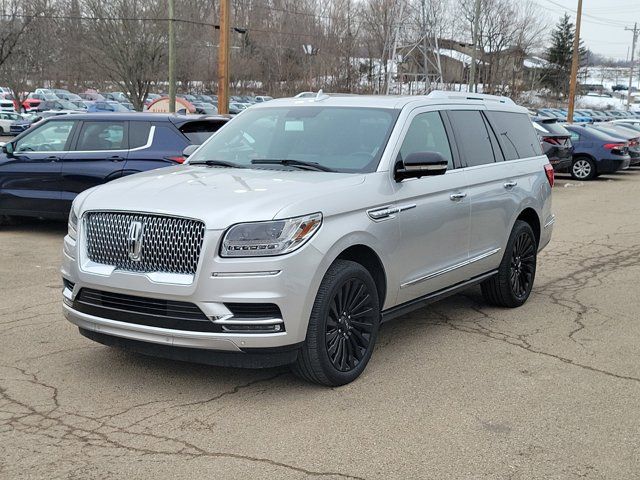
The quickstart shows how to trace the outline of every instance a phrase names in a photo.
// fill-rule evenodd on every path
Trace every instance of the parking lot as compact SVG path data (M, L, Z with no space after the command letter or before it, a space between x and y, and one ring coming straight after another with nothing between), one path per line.
M179 363L117 351L86 340L62 317L59 267L65 224L36 222L0 229L0 477L5 478L420 478L503 479L640 478L640 337L638 281L640 277L640 169L602 178L584 184L560 177L553 192L557 221L551 245L542 254L531 300L516 311L484 307L477 289L422 309L383 327L371 362L361 378L345 387L330 389L308 385L285 370L238 370Z

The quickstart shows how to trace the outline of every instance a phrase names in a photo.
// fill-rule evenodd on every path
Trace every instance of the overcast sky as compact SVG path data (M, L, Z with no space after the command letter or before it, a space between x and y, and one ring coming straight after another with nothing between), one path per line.
M619 59L626 59L629 52L633 36L633 32L624 30L625 26L633 29L634 22L638 22L640 29L640 0L583 0L583 14L581 26L581 36L586 46L596 53ZM574 23L578 0L531 0L549 13L551 25L558 22L552 19L561 17L565 11L571 15ZM640 43L640 38L636 51L636 59L638 58Z

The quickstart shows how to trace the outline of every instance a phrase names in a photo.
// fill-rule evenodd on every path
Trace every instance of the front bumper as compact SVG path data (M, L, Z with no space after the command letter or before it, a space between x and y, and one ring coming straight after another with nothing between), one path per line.
M190 281L108 269L83 268L83 253L79 252L75 241L65 236L61 274L68 284L63 292L63 309L65 317L87 336L86 332L94 332L98 342L104 336L161 346L165 349L176 349L176 355L183 349L198 349L210 352L245 353L255 350L296 350L305 339L308 321L321 277L317 273L324 257L311 243L291 254L277 257L228 259L218 257L217 252L221 232L208 230L205 235L197 272ZM81 289L92 289L118 294L191 303L196 306L214 323L227 325L234 322L234 318L228 319L226 306L231 303L240 304L269 303L277 305L281 312L283 331L265 333L259 332L193 331L159 327L135 321L120 321L81 311L75 302ZM126 312L133 317L137 314Z

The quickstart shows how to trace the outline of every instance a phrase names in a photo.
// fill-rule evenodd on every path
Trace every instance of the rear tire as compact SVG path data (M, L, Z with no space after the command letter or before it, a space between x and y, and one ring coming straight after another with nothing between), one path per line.
M586 181L591 180L597 176L597 171L595 163L592 159L584 156L579 156L573 159L570 172L573 179Z
M329 269L322 281L312 309L305 342L292 369L295 374L310 382L328 386L340 386L354 381L364 370L371 356L375 343L380 323L380 307L376 285L368 271L361 265L355 262L338 259Z
M532 229L528 223L518 220L513 228L506 247L504 255L496 275L485 281L481 284L481 290L484 298L487 303L497 306L513 308L523 305L529 297L535 277L537 258L537 243Z

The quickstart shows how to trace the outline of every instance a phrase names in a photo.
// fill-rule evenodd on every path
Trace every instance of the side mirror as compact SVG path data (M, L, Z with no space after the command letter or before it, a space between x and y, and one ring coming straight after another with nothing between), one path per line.
M199 146L200 145L195 145L191 144L193 145L189 145L183 150L182 154L184 158L187 158L195 152Z
M419 178L423 176L428 176L441 175L445 173L449 162L438 152L427 151L425 152L416 152L409 154L402 164L400 163L396 166L395 177L397 182L410 178Z
M14 146L13 142L8 142L2 146L2 152L8 156L8 157L12 157L14 152Z

